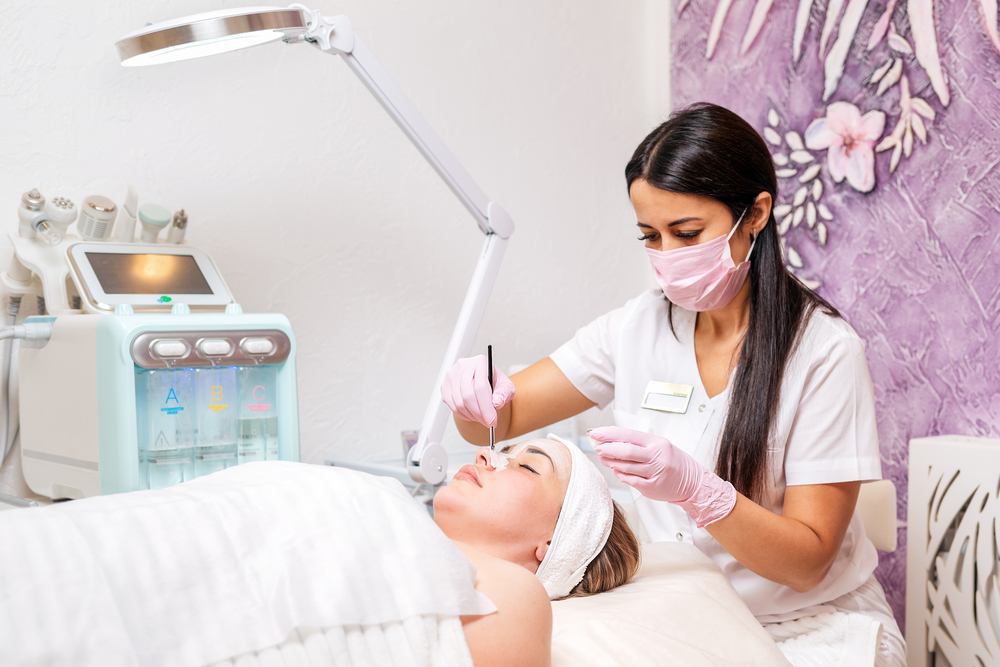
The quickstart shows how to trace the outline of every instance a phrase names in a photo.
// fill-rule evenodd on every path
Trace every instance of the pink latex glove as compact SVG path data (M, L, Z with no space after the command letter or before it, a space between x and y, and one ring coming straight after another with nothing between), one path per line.
M604 427L590 430L589 437L601 444L594 446L602 464L612 469L617 478L650 499L675 503L687 512L700 529L729 515L736 503L737 493L732 485L704 467L683 451L674 446L667 439L643 432L619 427Z
M493 370L494 388L491 392L488 376L488 363L486 355L479 355L474 357L461 359L448 370L441 386L442 401L458 416L466 421L477 422L487 427L495 427L497 423L497 410L511 400L515 393L515 388L511 380L494 365Z

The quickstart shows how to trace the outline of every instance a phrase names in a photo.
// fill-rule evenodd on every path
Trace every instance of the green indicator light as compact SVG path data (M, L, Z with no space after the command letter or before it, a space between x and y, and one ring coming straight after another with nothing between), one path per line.
M163 295L165 296L160 296L158 300L162 303L168 303L173 300L168 296Z

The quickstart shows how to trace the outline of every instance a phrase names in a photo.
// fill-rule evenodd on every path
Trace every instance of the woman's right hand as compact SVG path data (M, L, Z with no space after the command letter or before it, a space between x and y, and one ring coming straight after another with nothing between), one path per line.
M443 401L457 416L466 421L479 423L487 427L496 427L498 419L498 410L510 401L516 390L511 380L494 365L493 369L494 389L490 389L488 362L486 355L479 355L474 357L460 359L453 367L449 369L441 386L441 393Z

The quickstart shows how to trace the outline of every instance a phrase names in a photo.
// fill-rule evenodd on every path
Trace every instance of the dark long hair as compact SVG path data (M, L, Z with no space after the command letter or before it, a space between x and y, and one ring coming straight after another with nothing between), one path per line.
M768 192L772 197L772 213L757 238L749 271L749 318L731 390L728 415L721 438L716 473L753 501L761 502L767 489L767 451L779 404L784 369L813 311L818 308L835 317L840 315L830 304L803 285L785 269L773 208L777 200L777 181L771 154L758 133L738 115L718 105L701 103L676 112L642 141L624 170L629 188L639 178L655 188L674 193L696 195L719 201L730 209L734 223L742 212L752 206L760 192ZM673 331L673 303L667 308L670 326ZM750 208L745 219L752 219L756 211Z

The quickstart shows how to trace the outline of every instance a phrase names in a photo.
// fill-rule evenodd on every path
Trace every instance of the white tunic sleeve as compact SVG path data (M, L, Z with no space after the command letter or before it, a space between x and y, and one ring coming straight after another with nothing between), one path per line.
M783 426L787 431L784 450L784 473L786 486L875 480L881 478L881 471L873 389L866 361L863 342L846 322L817 313L804 334L793 363L789 365L779 411L779 435Z
M619 340L622 328L635 308L641 296L629 301L623 306L600 317L578 330L572 339L557 349L550 357L569 380L583 395L603 409L615 398L616 370Z

